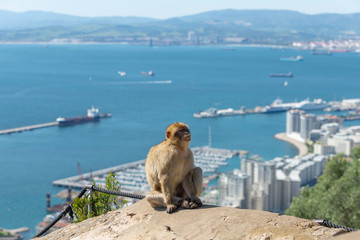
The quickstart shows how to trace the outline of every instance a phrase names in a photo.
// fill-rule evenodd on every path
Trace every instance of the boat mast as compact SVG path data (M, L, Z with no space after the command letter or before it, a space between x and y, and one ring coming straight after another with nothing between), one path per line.
M208 128L209 136L209 141L208 146L211 147L211 127L209 124Z

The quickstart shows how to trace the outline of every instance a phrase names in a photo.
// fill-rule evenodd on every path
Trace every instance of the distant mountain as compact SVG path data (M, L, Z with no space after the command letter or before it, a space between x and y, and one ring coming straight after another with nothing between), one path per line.
M248 43L259 43L286 44L296 41L343 39L360 36L360 13L352 14L325 14L309 15L293 11L279 10L241 10L227 9L225 10L211 11L192 15L162 20L150 18L132 17L80 17L48 12L34 11L19 13L0 11L0 41L51 41L55 39L75 39L79 41L116 42L126 41L139 43L151 38L155 41L171 44L212 44L223 43L230 39L243 39ZM193 32L194 39L189 40L189 30Z
M72 26L92 24L117 25L127 25L140 24L152 22L157 21L156 19L139 17L84 17L74 16L49 12L37 11L30 11L21 13L17 13L8 11L0 10L0 30L15 30L35 28L39 28L53 26Z
M355 30L360 31L360 13L354 14L325 14L309 15L293 11L281 10L240 10L226 9L228 10L211 11L194 15L181 17L177 19L186 22L200 22L205 24L224 25L231 25L231 24L258 29L267 29L274 28L294 30L311 29L320 29L318 28L337 30Z

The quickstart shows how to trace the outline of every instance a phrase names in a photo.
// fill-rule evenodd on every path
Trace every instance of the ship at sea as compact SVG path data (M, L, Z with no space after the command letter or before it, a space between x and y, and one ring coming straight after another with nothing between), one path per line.
M297 57L284 57L280 58L280 61L296 61L294 62L299 61L304 61L304 58L302 56L298 55Z
M118 71L118 74L121 76L127 76L126 72L122 71Z
M141 75L146 76L153 76L156 74L151 70L147 72L141 71Z
M315 50L310 53L313 55L332 55L332 52L330 51L321 51Z
M56 120L56 121L60 127L64 126L68 126L78 124L90 122L95 122L100 120L100 118L107 117L111 117L111 114L101 114L99 111L99 109L92 106L92 108L87 110L87 115L85 116L81 116L72 118L68 118L58 117Z
M270 73L269 76L272 77L284 77L291 78L293 77L293 73L291 72L287 73Z

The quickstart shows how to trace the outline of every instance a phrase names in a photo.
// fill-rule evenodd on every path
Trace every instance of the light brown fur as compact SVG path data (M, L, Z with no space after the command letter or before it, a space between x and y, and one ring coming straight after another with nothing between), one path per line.
M151 191L145 196L153 207L167 207L166 211L170 213L174 212L180 205L185 208L196 208L201 206L202 202L198 197L202 191L202 172L201 168L195 168L193 154L189 147L191 136L188 126L183 123L174 123L169 126L166 131L166 140L151 148L147 156L145 165L146 175Z

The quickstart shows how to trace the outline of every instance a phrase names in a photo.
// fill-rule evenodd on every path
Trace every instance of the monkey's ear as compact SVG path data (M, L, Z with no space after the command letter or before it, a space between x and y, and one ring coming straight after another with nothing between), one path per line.
M169 139L171 135L171 132L170 131L166 131L166 139Z

